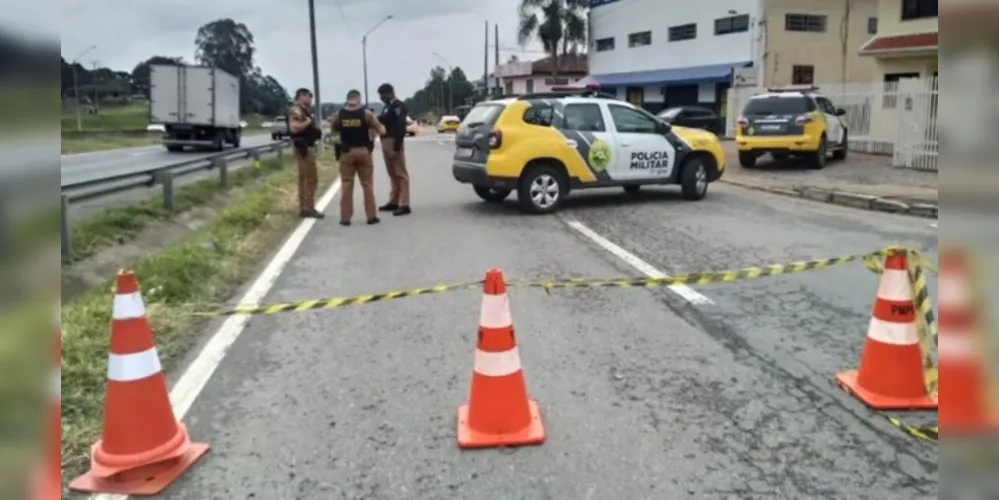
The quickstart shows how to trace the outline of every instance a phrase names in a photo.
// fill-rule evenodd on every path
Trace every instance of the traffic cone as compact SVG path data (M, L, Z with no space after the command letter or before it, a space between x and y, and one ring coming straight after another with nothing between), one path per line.
M883 273L881 277L858 369L836 374L837 382L871 408L882 410L921 409L937 409L936 395L928 395L925 388L912 291L907 269L907 259L904 253L897 252L886 258Z
M981 334L981 327L973 297L974 291L969 282L975 275L968 270L969 265L963 253L953 249L941 250L938 281L939 315L938 361L940 377L940 392L945 398L939 410L939 428L949 433L973 433L999 430L999 424L989 417L986 402L984 360L976 347L976 336Z
M478 337L468 403L458 408L457 429L458 446L462 448L480 448L539 444L544 441L545 433L537 404L528 398L513 327L508 298L502 273L498 270L488 270L485 279Z
M55 348L56 347L55 368L50 388L51 392L50 397L52 401L47 417L47 424L46 433L44 438L43 461L41 466L34 476L34 482L32 486L32 500L60 500L61 494L61 353L60 312L57 308L56 320L57 324Z
M118 273L110 330L110 350L106 390L103 435L92 447L90 471L70 483L70 489L83 492L134 495L151 495L160 492L181 475L208 450L208 445L191 443L185 426L175 419L167 391L166 384L135 275L127 270Z

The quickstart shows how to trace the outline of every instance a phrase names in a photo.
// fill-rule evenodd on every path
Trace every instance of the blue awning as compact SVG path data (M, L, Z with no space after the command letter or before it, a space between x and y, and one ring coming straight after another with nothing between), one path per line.
M700 66L633 72L614 73L598 75L589 75L581 83L596 83L602 86L613 87L629 85L668 85L706 83L718 83L731 81L733 68L738 67L752 67L752 62L736 63Z

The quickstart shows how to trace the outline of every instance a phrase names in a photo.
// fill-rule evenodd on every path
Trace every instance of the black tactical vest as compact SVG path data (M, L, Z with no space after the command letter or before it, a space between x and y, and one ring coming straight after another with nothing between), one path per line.
M338 111L338 119L340 123L340 142L345 150L356 148L368 147L370 140L369 131L370 125L365 121L366 110L363 108L349 109L343 108Z

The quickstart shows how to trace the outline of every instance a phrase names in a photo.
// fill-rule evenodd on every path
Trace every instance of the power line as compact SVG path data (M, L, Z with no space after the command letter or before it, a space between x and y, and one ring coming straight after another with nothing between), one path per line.
M352 28L350 24L340 1L338 0L332 0L338 11L345 26L347 30L349 35L353 38L359 41L360 37L358 37Z

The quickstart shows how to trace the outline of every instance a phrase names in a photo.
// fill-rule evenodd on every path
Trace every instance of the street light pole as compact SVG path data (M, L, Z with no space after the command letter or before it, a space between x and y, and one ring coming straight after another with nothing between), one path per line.
M364 94L364 99L365 107L369 109L369 102L368 95L369 88L368 83L367 60L367 53L366 49L368 36L374 32L378 28L386 22L392 19L393 15L388 15L377 23L362 36L362 56L363 72Z
M96 45L92 45L77 56L72 62L74 90L74 97L76 108L76 113L77 131L82 133L82 120L80 104L80 98L78 81L77 68L80 59L90 51L96 48Z
M437 57L443 61L449 68L450 72L447 79L448 89L448 97L447 114L452 114L453 98L453 83L452 79L454 68L444 57L437 52L434 52L433 55Z

